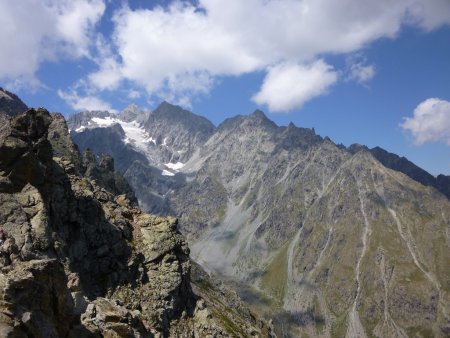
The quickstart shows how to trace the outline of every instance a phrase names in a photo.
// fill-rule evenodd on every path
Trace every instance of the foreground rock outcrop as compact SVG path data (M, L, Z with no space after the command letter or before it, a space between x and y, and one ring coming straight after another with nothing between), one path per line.
M87 154L83 160L69 138L67 128L61 115L51 115L43 109L31 110L7 121L0 134L0 223L7 236L0 249L0 337L192 337L271 336L271 330L266 324L245 313L249 321L239 320L231 329L224 324L239 316L241 309L231 311L216 300L203 300L191 290L189 249L183 236L178 232L176 219L153 216L140 211L126 182L114 173L112 160L106 156L97 164L95 157ZM207 304L214 304L214 311L209 311Z
M16 95L0 87L0 115L4 115L12 117L27 110L28 108L24 102Z

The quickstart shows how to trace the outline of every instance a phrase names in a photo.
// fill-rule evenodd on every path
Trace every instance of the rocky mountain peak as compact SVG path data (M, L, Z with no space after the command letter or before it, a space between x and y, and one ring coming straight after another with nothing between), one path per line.
M380 147L369 148L366 146L358 144L353 144L346 149L351 153L355 154L361 151L366 151L371 153L374 158L375 158L388 168L401 172L425 186L432 186L442 193L450 200L450 176L440 175L435 177L426 171L416 165L404 157L401 157L395 154L391 153Z
M131 122L133 121L139 124L142 124L147 121L147 120L149 116L150 112L140 109L137 105L133 104L129 104L119 115L119 116L123 121L127 122Z
M14 116L27 110L28 108L19 97L12 93L0 87L0 114L2 113L7 115L10 116Z
M179 106L171 104L165 101L163 101L151 115L146 125L149 126L149 124L158 119L164 119L179 124L181 123L184 126L190 129L197 130L203 130L206 132L211 132L215 129L213 124L205 118L199 115L194 114L190 111L186 110Z
M256 118L264 120L268 120L268 119L265 113L262 111L258 109L257 108L254 112L249 115L250 117L255 118Z
M369 148L367 146L356 143L352 144L347 148L350 153L355 154L360 151L369 150Z
M245 118L246 123L247 123L253 126L258 126L270 129L277 129L278 127L275 123L266 116L265 113L258 109L259 110L256 110Z
M163 101L155 111L151 113L148 119L143 126L148 133L156 140L156 144L162 147L159 155L162 155L164 163L170 162L174 163L187 161L196 149L205 143L215 130L215 126L206 118L192 113L180 107Z
M52 150L51 146L47 138L47 133L52 120L46 111L41 109L37 110L31 109L25 114L19 115L10 121L10 126L0 134L0 172L6 173L0 177L0 187L6 191L15 191L23 188L28 183L38 186L42 185L51 168Z
M190 112L177 105L172 104L166 101L164 101L160 103L160 104L153 112L153 114L159 115L172 116L180 116L184 114L188 116Z
M291 130L297 128L297 126L291 121L290 121L287 127L288 130Z
M314 129L304 128L300 128L296 126L291 122L290 122L287 127L283 127L283 131L279 137L281 141L282 146L284 149L305 148L313 146L314 144L323 140L320 136L316 135Z

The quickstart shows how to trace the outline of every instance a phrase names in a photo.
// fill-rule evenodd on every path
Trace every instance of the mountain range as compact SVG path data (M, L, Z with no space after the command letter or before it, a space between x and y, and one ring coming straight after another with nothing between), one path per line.
M316 134L313 129L276 125L260 111L228 119L216 127L205 118L164 102L152 113L131 105L119 114L96 111L70 115L66 123L62 115L34 109L20 114L27 107L14 94L1 90L0 105L0 191L2 224L9 236L1 257L2 313L0 331L5 336L181 336L195 336L364 337L445 337L450 335L450 260L450 210L448 176L434 177L404 158L381 149L355 145L346 148ZM274 329L262 319L273 319Z
M142 209L156 214L176 216L179 220L179 229L187 238L193 259L208 271L227 281L261 314L274 317L278 336L289 337L307 336L314 337L421 337L450 335L449 299L450 263L450 176L433 176L404 158L377 147L370 149L362 145L342 146L316 134L313 129L276 125L260 111L227 119L217 127L204 118L164 101L154 112L148 112L131 105L121 113L85 112L69 116L68 123L72 138L82 151L88 149L99 156L104 153L110 154L133 189Z

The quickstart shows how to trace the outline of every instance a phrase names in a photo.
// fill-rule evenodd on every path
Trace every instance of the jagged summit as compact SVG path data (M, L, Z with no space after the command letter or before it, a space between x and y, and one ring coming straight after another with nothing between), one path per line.
M248 116L253 119L268 120L269 122L269 120L264 112L258 109L257 108L254 112L249 115Z
M276 130L278 127L274 122L267 117L265 113L258 109L259 110L256 110L251 114L244 117L244 124L247 124L253 126L257 126L265 128L270 129Z
M139 108L138 106L134 104L130 104L121 112L118 115L123 121L128 122L133 122L133 121L139 124L142 124L146 122L150 113L150 112L144 110Z
M16 95L0 87L0 116L2 113L11 117L23 112L28 109L27 105Z
M257 109L252 113L248 115L237 115L233 117L225 119L217 128L217 132L223 132L246 126L250 128L264 128L270 131L275 132L278 127L273 121L269 119L263 111Z
M147 127L151 127L151 123L159 119L166 119L174 122L178 124L181 123L188 128L196 128L200 130L203 130L212 132L215 128L213 124L209 120L202 116L193 113L177 105L171 104L164 100L152 113L149 119L146 124Z
M184 118L185 116L189 116L194 115L194 114L180 106L172 104L166 101L164 101L160 103L160 104L153 112L153 114L164 116L171 118L174 118L179 117Z
M366 146L358 144L353 144L347 149L353 154L363 150L369 152L379 161L385 166L391 169L401 172L405 174L414 180L426 186L431 186L435 188L445 195L450 199L450 176L440 175L435 177L410 161L408 159L389 152L378 146L370 149Z

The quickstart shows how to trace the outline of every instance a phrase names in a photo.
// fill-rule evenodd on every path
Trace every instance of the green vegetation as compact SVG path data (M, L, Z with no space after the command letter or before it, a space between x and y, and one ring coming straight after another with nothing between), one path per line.
M261 279L261 284L262 288L266 290L271 296L279 302L283 301L286 289L287 283L287 255L288 247L289 243L284 244L279 251L272 260L265 271Z
M246 331L245 333L242 329L242 328L237 325L236 324L232 319L226 315L226 312L222 312L214 309L212 311L213 317L218 319L229 334L230 334L234 337L247 337Z
M407 329L407 333L409 337L431 338L435 337L435 336L431 330L427 328L419 327L413 327Z

